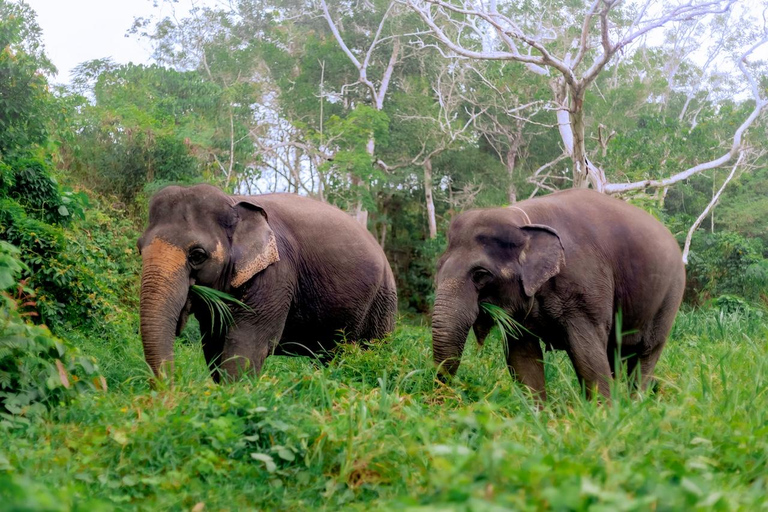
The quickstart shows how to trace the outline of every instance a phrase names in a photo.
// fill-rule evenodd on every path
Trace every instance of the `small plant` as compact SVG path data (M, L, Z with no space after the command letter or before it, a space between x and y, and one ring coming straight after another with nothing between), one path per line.
M18 282L18 276L25 267L18 259L19 251L12 245L0 241L0 291L3 295L0 304L0 417L9 418L8 414L20 416L33 416L42 412L49 406L67 401L86 389L106 389L106 382L92 359L81 355L77 349L66 342L53 336L47 327L26 323L24 317L32 314L19 312L19 304L15 298L2 290L21 287L20 296L24 298L23 307L34 307L31 292Z

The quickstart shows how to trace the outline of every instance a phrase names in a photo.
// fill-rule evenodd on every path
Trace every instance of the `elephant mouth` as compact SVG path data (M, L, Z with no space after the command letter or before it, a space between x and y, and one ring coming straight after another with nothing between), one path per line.
M178 319L176 327L176 336L180 336L180 335L186 324L192 309L192 302L191 297L188 297Z
M194 278L190 278L189 283L189 287L187 293L187 298L184 306L181 311L181 312L177 321L176 330L176 336L180 336L180 335L186 324L191 313L193 306L191 288L196 282Z
M479 346L483 346L486 338L495 325L495 322L488 312L484 310L481 302L479 309L479 313L473 324L473 330L475 335L476 341Z

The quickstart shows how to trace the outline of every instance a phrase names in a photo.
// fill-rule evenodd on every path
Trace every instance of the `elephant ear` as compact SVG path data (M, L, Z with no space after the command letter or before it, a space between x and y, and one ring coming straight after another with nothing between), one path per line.
M530 224L519 228L529 236L525 249L521 252L519 259L522 269L521 276L525 294L530 298L548 280L558 274L565 265L564 248L559 235L555 229L544 225Z
M270 265L280 260L275 235L268 222L267 212L260 206L250 201L240 201L233 206L238 220L232 236L232 255L234 263L234 272L231 282L232 287L240 287L255 275L265 269Z

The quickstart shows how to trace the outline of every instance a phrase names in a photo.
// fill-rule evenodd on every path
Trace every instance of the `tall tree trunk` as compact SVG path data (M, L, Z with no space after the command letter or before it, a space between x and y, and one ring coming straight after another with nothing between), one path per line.
M367 228L368 220L368 211L364 209L362 198L359 192L355 207L355 218L360 224ZM367 152L370 156L372 162L375 149L375 141L372 133L366 145ZM360 187L366 187L369 186L363 183L361 179L353 176L352 181L353 186Z
M584 113L583 108L584 92L583 87L578 88L565 84L564 78L559 78L550 83L558 108L556 114L559 131L566 151L573 161L573 188L585 188L589 185L588 176L589 171L586 158Z
M515 181L517 155L522 141L522 123L518 121L518 130L506 154L506 165L509 179L508 190L508 201L510 205L515 204L517 200L516 195L517 191Z
M571 156L573 163L573 188L587 188L589 184L588 177L589 169L588 169L585 145L585 129L583 105L583 91L577 91L572 89L570 96L570 121L573 138L573 148Z
M379 243L382 248L384 251L387 236L388 226L387 222L385 221L386 222L382 222L382 224L380 236Z
M424 176L425 198L429 229L429 238L434 239L437 233L436 228L436 222L435 209L433 197L432 170L432 163L431 158L427 158L424 163Z

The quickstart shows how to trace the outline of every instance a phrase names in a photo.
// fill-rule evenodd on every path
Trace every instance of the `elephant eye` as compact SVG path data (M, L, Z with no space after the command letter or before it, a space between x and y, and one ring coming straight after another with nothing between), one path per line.
M208 257L207 251L201 247L197 247L190 250L188 258L190 263L195 266L202 264Z
M478 268L473 270L471 274L473 282L477 285L481 286L486 284L494 277L490 272L482 268Z

